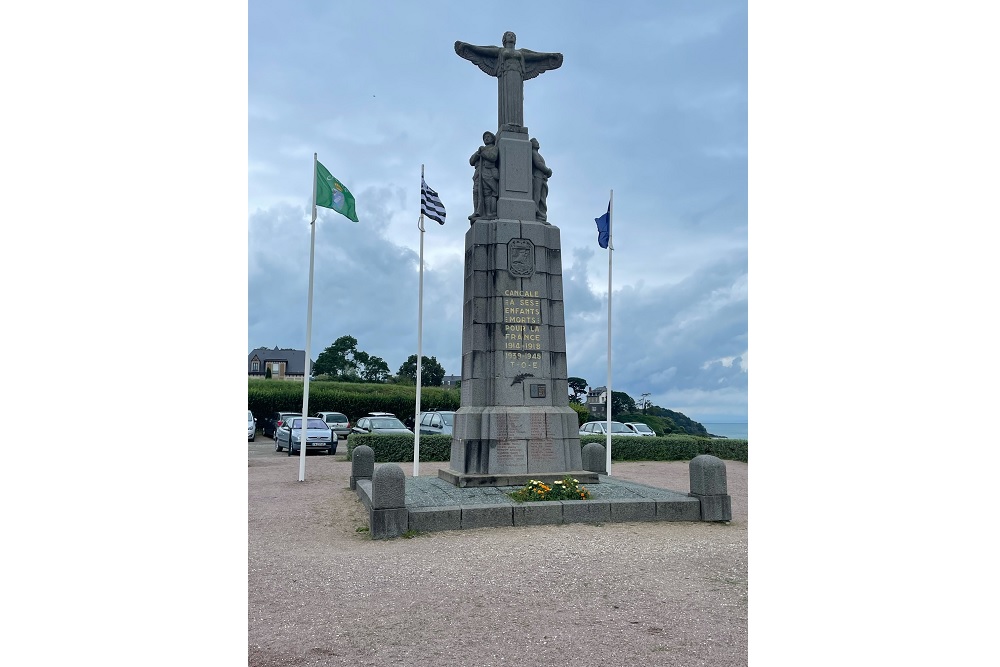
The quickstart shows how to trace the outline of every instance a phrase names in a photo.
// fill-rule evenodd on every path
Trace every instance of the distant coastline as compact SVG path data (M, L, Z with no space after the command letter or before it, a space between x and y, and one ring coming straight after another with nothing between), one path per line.
M716 437L734 439L748 439L748 422L737 422L719 423L703 422L702 424L709 433L711 437Z

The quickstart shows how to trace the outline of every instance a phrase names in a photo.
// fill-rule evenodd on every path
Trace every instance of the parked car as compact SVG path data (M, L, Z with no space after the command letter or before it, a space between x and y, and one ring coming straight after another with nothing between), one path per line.
M256 420L252 412L248 410L248 441L255 441L256 424Z
M429 411L420 414L419 427L421 435L452 435L455 415L455 411Z
M347 416L339 412L323 411L317 413L313 416L323 419L334 432L337 436L338 440L346 440L351 432L351 425Z
M583 424L580 429L579 435L607 435L607 421L593 421ZM625 424L615 421L611 421L611 436L619 435L636 436L640 435L625 426Z
M262 430L263 434L268 437L275 438L277 429L282 425L286 418L290 417L301 416L300 412L279 411L272 414L264 423Z
M638 435L643 436L655 437L656 435L655 431L650 428L647 424L639 422L629 422L624 425Z
M414 432L406 427L399 419L386 413L370 413L370 415L358 419L355 425L351 430L355 433L366 434L366 433L377 434L409 434L413 436Z
M300 416L288 417L277 430L275 439L277 452L285 448L290 456L301 452L302 440L303 421L306 422L306 435L305 442L306 452L322 450L331 455L336 453L336 441L330 428L322 419L314 417L304 419Z

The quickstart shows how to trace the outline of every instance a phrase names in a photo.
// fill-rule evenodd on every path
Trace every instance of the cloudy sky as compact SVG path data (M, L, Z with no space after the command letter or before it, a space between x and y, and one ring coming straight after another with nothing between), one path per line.
M460 374L464 237L472 208L470 159L484 130L496 130L497 81L454 53L454 41L496 46L507 29L517 33L517 47L564 54L564 65L525 83L524 121L552 172L548 202L549 220L561 229L569 374L598 387L607 383L608 254L597 245L595 218L605 211L614 190L612 333L612 387L705 422L746 421L748 372L747 7L745 2L629 2L609 9L600 2L509 2L489 20L479 4L450 2L276 3L249 2L248 347L305 347L312 153L356 195L359 224L321 208L316 239L311 356L344 334L356 337L362 350L385 359L393 372L417 349L420 168L424 165L427 183L438 191L449 213L445 227L428 221L424 238L423 355L437 357L449 374Z
M36 661L40 645L71 662L111 618L120 634L106 663L126 664L175 627L204 653L239 659L246 646L246 460L224 415L240 412L245 398L245 345L303 347L312 152L358 195L360 224L321 212L314 349L346 333L396 368L415 348L419 164L449 206L449 224L428 230L424 350L457 371L460 249L471 202L469 156L495 119L495 83L451 51L454 40L496 45L505 29L517 32L520 47L565 53L564 66L526 83L525 120L553 171L548 208L563 237L571 373L604 384L606 261L593 222L615 189L615 387L706 421L746 415L747 302L747 21L745 7L712 3L503 3L504 21L496 4L473 12L460 3L250 3L250 7L179 0L174 3L16 3L5 12L0 50L4 63L2 230L8 413L26 423L2 490L10 507L28 500L32 511L10 512L8 530L24 548L23 575L5 591L20 611L6 653ZM828 642L829 628L863 639L894 661L955 663L955 635L990 638L986 616L928 614L923 599L972 610L993 556L988 548L962 551L967 566L916 592L910 582L955 560L955 540L911 541L930 526L962 535L980 535L981 517L935 502L880 523L855 520L871 514L871 487L919 498L946 466L995 470L994 424L996 239L1000 98L995 92L997 8L987 3L807 3L757 2L750 17L750 177L754 288L753 479L755 582L769 594L750 616L755 655L782 665L819 644L850 661L854 644ZM48 640L46 600L56 597L78 611L59 645ZM42 449L54 408L77 424L103 424ZM978 507L993 504L990 484L963 484L960 491ZM790 478L810 485L807 502L787 502ZM992 647L972 641L957 647L968 664ZM875 589L897 606L854 604ZM829 456L847 444L864 457ZM787 549L788 525L795 525L796 549ZM930 643L907 641L916 627Z

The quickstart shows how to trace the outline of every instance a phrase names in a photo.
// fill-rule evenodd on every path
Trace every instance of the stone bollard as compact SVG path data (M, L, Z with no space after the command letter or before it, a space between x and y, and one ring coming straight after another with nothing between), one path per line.
M690 496L700 499L702 521L722 522L731 521L731 498L727 493L726 464L717 457L710 455L698 455L689 462Z
M595 472L601 474L607 474L606 467L606 451L603 445L596 443L589 443L583 446L582 453L583 469L590 472Z
M369 524L372 539L382 539L396 537L408 531L408 511L405 505L405 474L398 464L384 464L375 469L372 479L370 519Z
M357 487L357 480L362 479L372 480L374 468L374 452L368 445L360 445L351 452L352 464L350 482L350 488L355 491Z

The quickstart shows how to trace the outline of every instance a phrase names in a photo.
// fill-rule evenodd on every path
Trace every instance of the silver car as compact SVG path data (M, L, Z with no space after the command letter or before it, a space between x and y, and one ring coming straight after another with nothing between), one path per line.
M324 420L335 434L339 440L344 440L346 441L351 432L351 425L347 416L340 412L326 411L315 413L314 416ZM336 450L336 444L333 449Z
M252 442L255 440L256 424L256 420L252 412L248 410L248 441Z
M406 434L413 435L413 431L409 429L397 418L386 413L381 414L375 413L371 413L372 416L363 417L357 420L356 425L352 428L352 432L362 434Z
M453 435L455 411L430 411L422 413L419 420L419 427L421 435Z
M325 451L330 455L335 454L336 448L333 433L324 420L313 417L307 418L305 444L307 453L311 451ZM303 417L291 417L278 428L275 435L276 444L278 448L287 447L289 456L300 453L302 444Z

